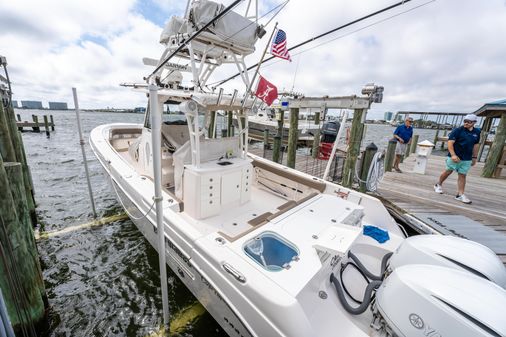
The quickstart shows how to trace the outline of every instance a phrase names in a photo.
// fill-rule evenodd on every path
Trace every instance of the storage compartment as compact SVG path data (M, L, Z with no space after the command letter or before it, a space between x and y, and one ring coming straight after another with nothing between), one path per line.
M291 261L299 261L299 253L297 248L293 245L289 243L277 234L270 232L265 232L246 242L243 249L247 256L251 258L265 269L269 271L279 271L283 269L289 269Z

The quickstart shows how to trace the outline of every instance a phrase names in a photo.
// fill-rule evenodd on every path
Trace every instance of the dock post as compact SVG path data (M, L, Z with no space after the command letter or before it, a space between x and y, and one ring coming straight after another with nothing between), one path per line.
M408 144L407 143L405 152L401 157L401 163L403 163L404 159L407 159L409 157L411 148L411 144L412 143ZM413 142L413 139L411 139L411 142Z
M7 126L9 128L10 138L14 151L15 157L12 161L21 163L23 170L23 177L26 195L27 200L33 225L35 226L37 223L37 218L35 210L35 201L33 197L33 183L31 178L31 174L27 163L21 134L18 130L16 124L13 107L4 109Z
M363 158L362 161L360 179L361 179L360 186L360 192L364 192L363 193L367 191L366 184L367 179L369 170L372 162L372 160L378 149L376 145L374 143L370 143L366 148L363 154Z
M349 145L346 160L344 164L343 173L343 178L342 185L346 187L351 187L353 183L353 180L355 173L356 162L360 151L360 145L362 140L365 118L366 118L367 110L365 109L355 109L351 128ZM344 121L341 126L343 128ZM336 143L338 140L336 138Z
M263 146L263 158L267 157L266 156L266 153L269 146L269 131L268 129L264 129Z
M482 124L483 124L481 129L480 144L479 149L477 157L478 162L481 161L481 160L486 143L491 127L493 120L491 117L486 117L483 122Z
M40 288L42 277L37 271L41 270L34 264L33 256L37 254L24 239L27 228L23 228L19 220L17 205L14 200L12 190L19 196L24 195L21 188L22 180L22 172L20 163L5 163L0 157L0 200L0 238L2 250L6 250L3 255L8 257L0 263L0 287L4 292L7 310L13 326L16 331L34 329L34 325L43 321L45 312L44 307L44 298ZM10 183L7 171L11 177L17 177L13 188Z
M319 126L320 122L320 112L318 111L316 112L315 113L315 125L318 126L313 137L312 152L312 156L315 160L318 156L320 139L320 130Z
M227 137L228 133L228 130L226 129L222 129L221 132L221 138L223 138Z
M48 119L47 115L45 115L43 116L44 122L44 124L46 136L48 138L50 138L49 126Z
M273 146L273 152L272 161L277 162L275 163L280 163L280 158L281 140L281 136L277 135L275 137L274 135Z
M385 166L384 164L385 172L390 172L392 171L393 163L395 156L395 150L397 145L397 141L395 140L390 140L388 144L385 160Z
M416 133L413 137L410 148L410 152L411 154L415 152L416 150L417 145L419 140L419 135L417 134Z
M51 131L55 131L55 126L53 116L54 115L50 115L51 129Z
M210 120L208 134L208 138L216 138L216 111L211 111L210 114Z
M501 116L500 122L497 128L493 143L490 148L481 176L489 178L493 176L501 158L505 144L506 140L506 114L503 113Z
M443 136L441 137L446 137L447 133L447 132L446 128L443 133ZM441 150L444 150L444 141L442 141L441 144Z
M234 135L233 124L233 113L232 111L228 111L227 114L227 127L228 137L232 137Z
M439 131L441 130L437 129L434 137L434 141L433 141L435 148L437 145L437 144L439 136Z
M34 115L32 115L32 119L35 124L34 128L33 126L32 128L34 132L40 132L40 128L38 118L38 116Z
M298 128L299 108L290 108L290 124L288 138L287 164L287 166L291 168L295 168L296 158L296 153L298 138Z
M7 161L16 161L13 143L11 140L12 138L10 134L8 119L7 109L4 109L3 105L0 101L0 153L3 158Z
M276 118L278 123L277 132L276 136L274 137L273 146L273 158L272 160L277 163L279 163L283 161L281 160L280 162L280 153L283 134L284 122L284 112L283 110L279 110L276 114Z
M17 121L21 122L21 118L20 114L15 115L17 116Z

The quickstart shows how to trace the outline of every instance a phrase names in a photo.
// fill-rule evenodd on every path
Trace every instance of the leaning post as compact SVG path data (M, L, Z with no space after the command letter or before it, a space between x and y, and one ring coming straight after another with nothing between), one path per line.
M268 129L264 129L263 140L263 158L267 157L266 156L266 153L269 146L269 142L268 144L269 138L269 131Z

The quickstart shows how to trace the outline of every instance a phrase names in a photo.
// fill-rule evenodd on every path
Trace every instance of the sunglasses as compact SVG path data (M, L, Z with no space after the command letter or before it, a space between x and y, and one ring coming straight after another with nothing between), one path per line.
M475 123L475 121L468 120L464 120L464 123Z

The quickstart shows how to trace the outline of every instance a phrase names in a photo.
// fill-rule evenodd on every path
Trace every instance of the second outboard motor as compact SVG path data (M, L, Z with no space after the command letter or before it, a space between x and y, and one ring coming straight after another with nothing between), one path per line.
M321 143L333 143L336 139L338 131L340 127L340 123L337 121L328 121L324 123L323 124L321 131Z

